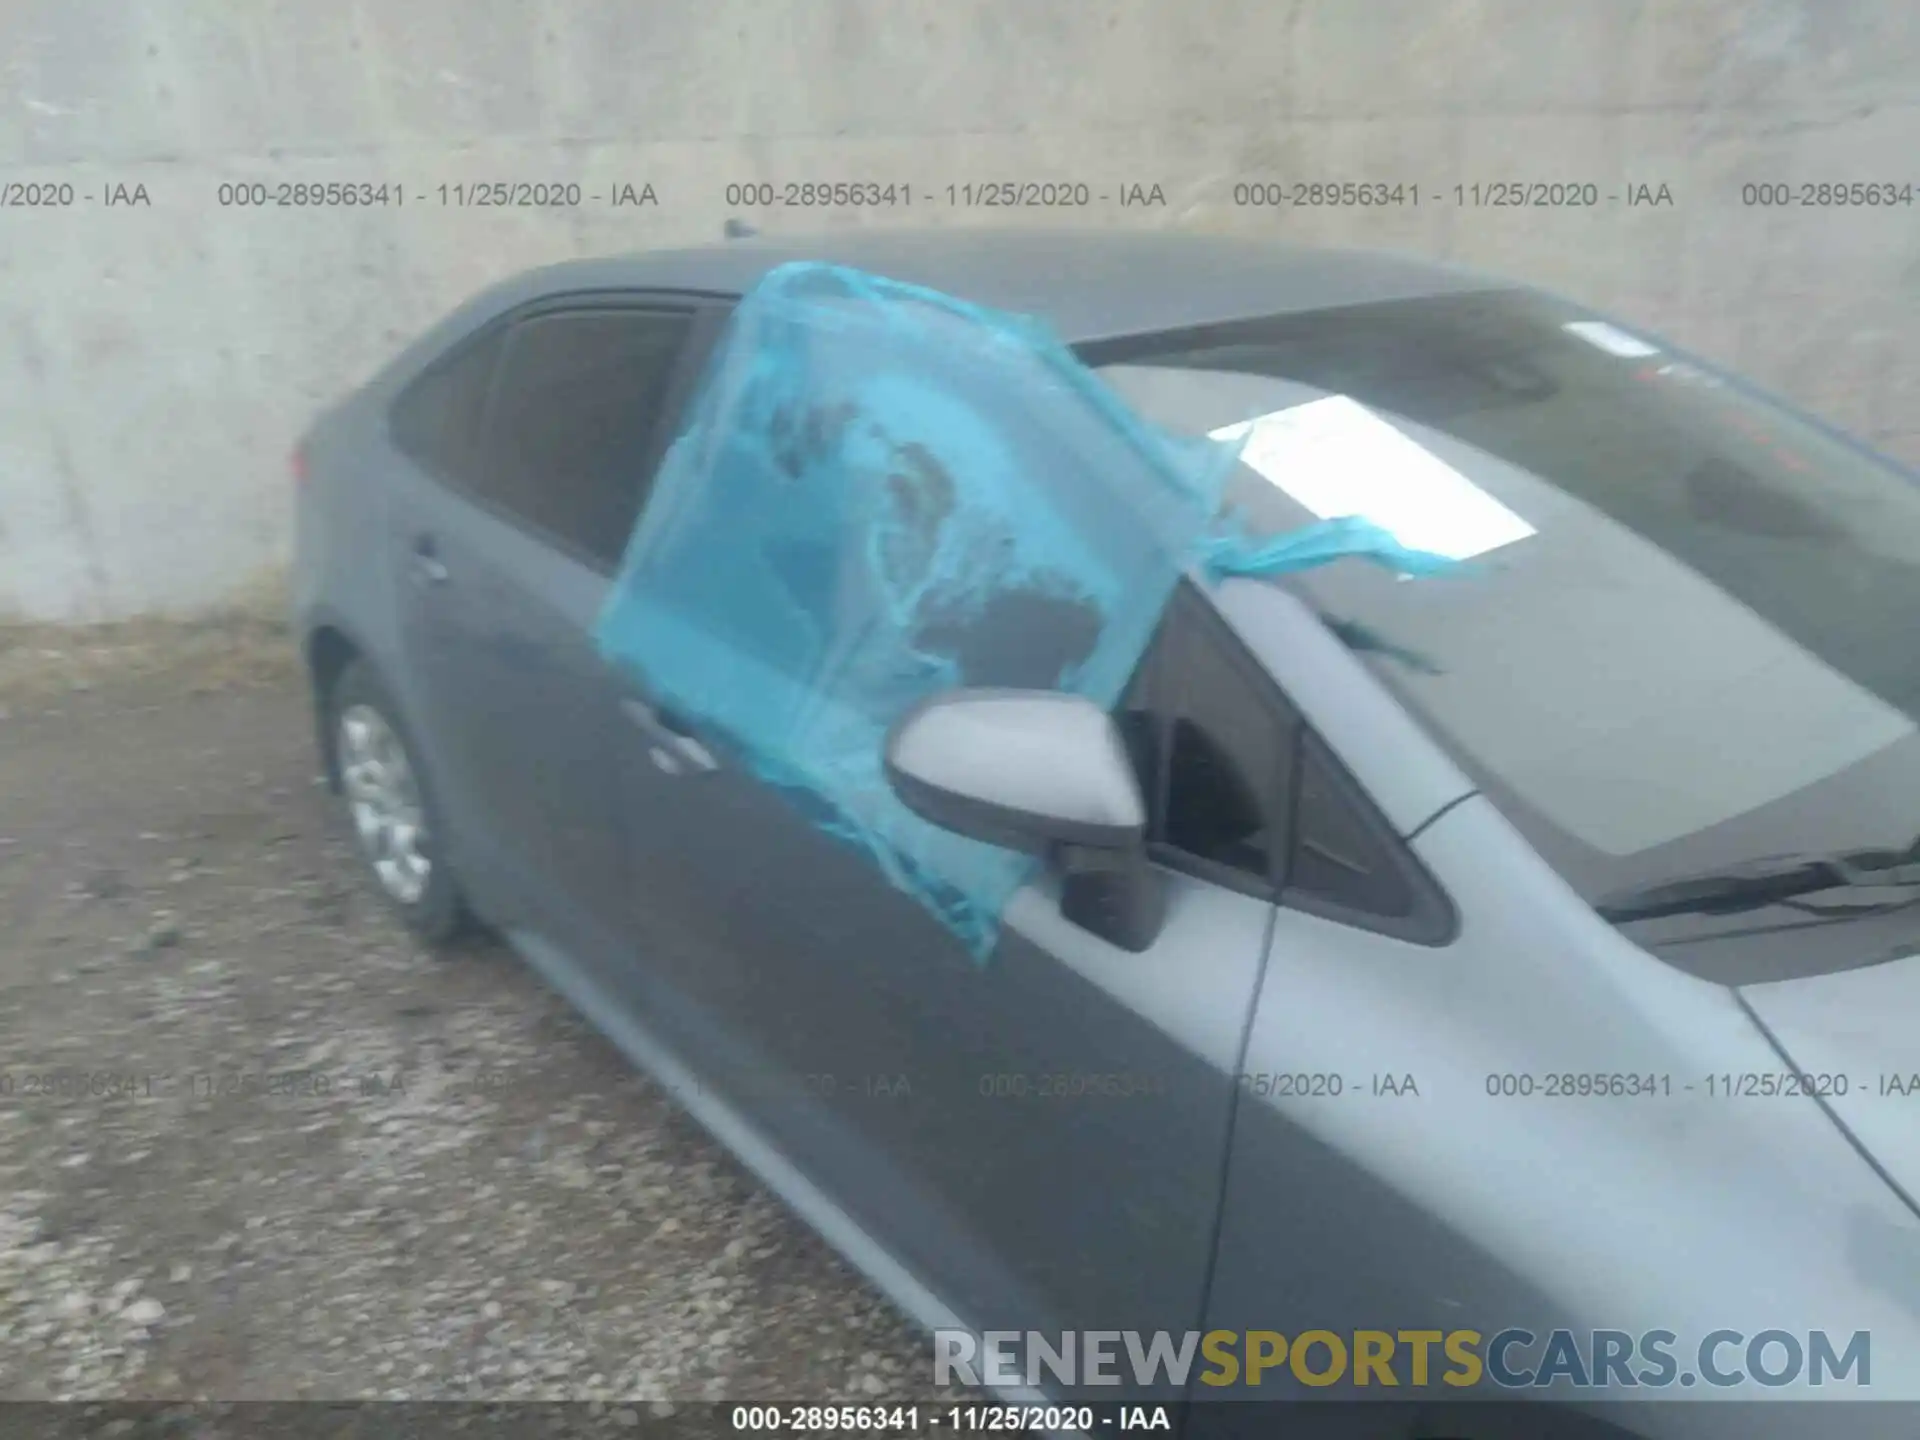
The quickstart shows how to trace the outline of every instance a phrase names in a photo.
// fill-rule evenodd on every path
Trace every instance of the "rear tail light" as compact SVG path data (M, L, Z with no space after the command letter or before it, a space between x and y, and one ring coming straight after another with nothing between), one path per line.
M294 448L290 457L290 469L296 485L302 484L308 479L309 469L305 445L301 444Z

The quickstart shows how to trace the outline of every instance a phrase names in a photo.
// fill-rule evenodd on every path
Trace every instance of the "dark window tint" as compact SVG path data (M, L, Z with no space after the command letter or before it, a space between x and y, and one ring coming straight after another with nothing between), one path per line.
M1114 715L1149 803L1151 838L1163 859L1171 850L1281 888L1282 903L1424 943L1443 943L1452 936L1452 909L1388 823L1318 735L1311 731L1264 672L1196 595L1182 589Z
M1123 744L1152 817L1157 817L1160 808L1161 778L1160 718L1155 706L1158 687L1155 683L1165 646L1156 643L1143 658L1114 714ZM1153 829L1155 836L1159 833L1156 820Z
M1293 848L1286 887L1289 898L1310 897L1357 913L1391 918L1407 918L1414 913L1417 898L1400 851L1400 845L1317 735L1307 734L1302 745Z
M634 524L652 465L656 423L691 318L684 314L631 310L609 310L546 315L522 322L512 331L488 429L489 454L483 489L485 497L592 557L617 560Z
M1296 721L1283 707L1276 692L1247 670L1218 629L1194 613L1193 602L1177 602L1159 639L1151 684L1165 760L1154 824L1154 839L1181 852L1266 880L1272 876L1276 847L1282 843Z
M403 452L430 471L462 484L472 481L482 449L482 428L487 400L503 345L506 327L500 327L468 343L420 375L394 404L390 425L393 441Z

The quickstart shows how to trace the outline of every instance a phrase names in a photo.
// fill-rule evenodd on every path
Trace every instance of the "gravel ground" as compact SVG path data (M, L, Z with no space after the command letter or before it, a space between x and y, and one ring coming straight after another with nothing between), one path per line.
M0 1399L847 1399L921 1392L927 1350L898 1316L510 954L486 943L444 958L415 946L359 879L315 767L305 701L285 638L263 625L68 633L0 630ZM267 1093L260 1077L302 1070L329 1077L327 1093Z

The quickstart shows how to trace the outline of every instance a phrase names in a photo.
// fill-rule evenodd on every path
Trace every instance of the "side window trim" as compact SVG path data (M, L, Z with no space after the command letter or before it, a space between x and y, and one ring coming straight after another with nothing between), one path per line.
M1291 725L1281 842L1273 846L1264 878L1151 839L1148 857L1169 870L1341 924L1428 946L1445 946L1457 938L1460 917L1448 894L1386 818L1329 744L1316 733L1274 678L1188 579L1182 581L1169 605L1163 626L1195 626L1251 684L1275 722ZM1386 915L1346 906L1292 885L1289 872L1302 829L1297 811L1306 788L1302 782L1310 748L1318 750L1333 790L1409 886L1415 901L1410 915ZM1154 719L1152 738L1153 793L1147 798L1156 827L1166 804L1166 788L1170 782L1167 666L1170 660L1158 634L1145 660L1145 700Z
M507 334L515 325L548 313L606 308L656 309L694 314L696 331L704 324L717 331L710 318L717 314L723 321L738 300L696 290L596 289L556 292L528 299L479 321L442 350L399 378L384 402L382 426L391 441L393 419L409 394L430 377L453 365L471 351L497 337L502 344L494 359L481 419L486 424L502 370Z
M653 485L667 452L691 414L691 408L730 319L735 302L689 297L691 320L666 385L647 451L647 490L635 515L636 524L651 500ZM604 567L607 574L618 568L616 563Z
M488 422L502 369L508 335L514 322L511 316L497 316L482 323L423 365L401 385L385 405L381 419L383 439L421 471L442 484L467 493L460 480L434 457L418 454L404 443L396 427L400 414L423 387L452 370L476 352L491 347L492 354L476 424L483 428Z
M645 452L648 483L654 476L709 358L732 305L727 301L682 292L594 291L541 296L482 323L411 378L385 413L390 444L393 412L414 386L453 363L477 346L499 340L478 419L485 450L516 329L526 322L557 315L633 312L682 316L690 322L671 370ZM503 524L601 575L613 575L619 563L590 551L478 491L462 479L410 456L420 469L449 492Z
M1406 838L1393 827L1330 745L1315 731L1303 724L1296 749L1295 763L1304 768L1310 746L1318 751L1324 771L1337 797L1399 873L1413 896L1411 913L1397 916L1352 907L1287 882L1280 888L1280 905L1348 926L1435 948L1451 944L1459 934L1459 914L1449 895L1416 854ZM1305 784L1295 784L1295 804L1305 792ZM1294 836L1300 836L1296 821Z
M1150 822L1156 831L1165 814L1172 777L1171 751L1172 727L1167 721L1172 692L1167 671L1172 659L1163 640L1175 628L1199 628L1227 662L1274 708L1293 709L1269 673L1249 653L1189 578L1177 585L1148 654L1147 698L1153 718L1154 793L1148 797ZM1288 827L1283 842L1272 847L1264 877L1182 849L1154 836L1148 842L1148 857L1162 867L1271 903L1279 903L1284 886L1284 863L1291 844L1291 802L1276 820ZM1298 728L1295 724L1295 743L1285 763L1289 770L1298 764ZM1278 797L1268 796L1267 800L1279 813Z
M660 439L675 403L682 376L703 318L703 307L697 302L670 303L641 292L602 292L586 297L571 295L547 296L512 313L482 415L483 450L492 450L492 430L502 382L508 371L517 331L536 320L570 316L630 313L684 317L688 324L665 387L659 414L655 418L644 453L642 483L649 487L665 450ZM619 564L506 506L461 488L460 493L506 524L594 572L611 576Z

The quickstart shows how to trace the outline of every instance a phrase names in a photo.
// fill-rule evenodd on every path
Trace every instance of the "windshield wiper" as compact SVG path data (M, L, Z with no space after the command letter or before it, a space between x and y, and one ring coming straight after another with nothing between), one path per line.
M1905 849L1866 849L1843 852L1794 854L1762 858L1723 870L1618 892L1595 903L1601 918L1617 923L1687 914L1719 915L1740 913L1835 890L1920 887L1920 844Z

